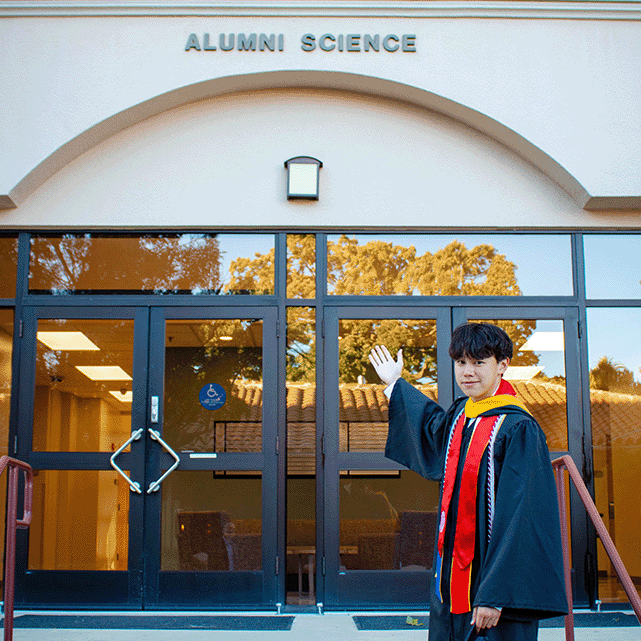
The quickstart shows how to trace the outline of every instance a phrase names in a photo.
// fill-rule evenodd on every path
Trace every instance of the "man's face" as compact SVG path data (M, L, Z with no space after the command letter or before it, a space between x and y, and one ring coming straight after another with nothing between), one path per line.
M500 384L502 374L507 370L510 360L506 359L499 362L492 356L482 359L476 359L466 356L454 361L456 381L463 393L474 401L478 401L493 395Z

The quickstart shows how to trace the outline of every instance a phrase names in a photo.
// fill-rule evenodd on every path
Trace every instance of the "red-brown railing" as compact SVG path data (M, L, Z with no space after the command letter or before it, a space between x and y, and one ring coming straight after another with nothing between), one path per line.
M612 563L640 624L641 624L641 600L616 548L594 503L572 458L567 454L551 462L555 473L560 515L564 563L564 570L569 612L565 619L566 641L574 641L574 630L572 590L570 572L567 517L565 487L563 469L567 469L569 476L577 491Z
M30 526L32 513L33 475L32 469L28 464L5 455L0 458L0 476L8 466L7 518L6 523L6 540L4 590L4 641L13 641L13 615L16 547L16 533L18 528L25 529ZM24 502L23 515L22 519L17 519L18 486L19 470L25 474Z

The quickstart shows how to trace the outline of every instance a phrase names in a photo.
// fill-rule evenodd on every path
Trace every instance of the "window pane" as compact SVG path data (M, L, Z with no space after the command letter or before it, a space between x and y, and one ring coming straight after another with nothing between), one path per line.
M33 451L112 452L127 440L132 430L131 424L134 320L94 319L95 320L69 319L43 320L38 321L34 406Z
M387 436L388 424L387 408L389 403L383 392L386 386L382 384L369 360L370 351L377 344L385 344L394 356L403 347L404 377L432 399L437 399L436 342L436 320L390 319L377 320L367 319L341 319L339 323L339 368L340 420L339 427L340 451L352 451L383 452Z
M316 397L315 375L316 355L315 313L314 308L294 307L287 310L287 524L286 604L291 605L314 605L316 533Z
M638 338L641 333L641 309L592 308L587 310L592 440L594 463L595 501L627 570L632 577L641 577L641 559L638 552L641 547L641 506L637 489L641 486L641 388L641 346ZM598 554L599 598L604 601L628 601L621 590L612 565L600 544Z
M552 451L568 451L567 402L563 320L490 320L475 322L488 322L497 325L506 331L514 343L514 351L510 366L504 376L514 387L518 395L537 421L546 435L548 447Z
M167 477L162 486L161 571L260 571L262 567L261 541L262 537L262 482L260 471L232 472L217 477L210 471L183 471L177 470Z
M32 238L29 287L32 292L57 294L93 292L200 294L272 294L274 290L274 235L210 234L175 234L130 236L84 235L65 234L57 236L37 236ZM257 250L262 252L262 259L252 258Z
M0 298L14 298L16 294L17 265L18 247L18 241L17 237L0 237Z
M170 320L166 325L165 356L165 385L163 435L174 449L186 452L260 452L262 448L262 397L263 321L254 319L196 320ZM220 399L209 406L203 401L202 394L207 394L209 398Z
M7 309L0 309L0 456L8 455L9 421L12 375L13 315L13 310ZM7 472L0 476L0 532L5 533L6 484ZM0 557L0 571L4 571L3 561Z
M29 570L128 570L128 522L129 486L115 471L73 471L42 470L34 472L33 517L29 532Z
M439 496L439 484L424 479L412 471L393 472L385 471L366 472L341 470L339 485L340 513L340 544L341 574L354 570L400 570L428 571L432 566Z
M584 235L584 242L586 283L586 297L596 299L622 299L641 298L641 235Z
M435 235L328 235L328 293L336 295L343 295L506 296L568 296L573 295L570 235L459 235L455 236Z
M316 235L311 234L289 234L287 238L287 298L315 298L316 261L315 252Z

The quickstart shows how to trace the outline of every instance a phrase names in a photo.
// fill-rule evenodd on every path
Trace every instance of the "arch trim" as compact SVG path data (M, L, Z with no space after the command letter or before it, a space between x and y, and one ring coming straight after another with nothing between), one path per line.
M6 195L0 194L0 209L14 209L49 178L80 155L123 130L158 114L186 104L242 91L288 88L311 88L334 89L378 96L410 103L439 113L467 125L501 143L532 164L569 194L579 207L589 210L619 210L641 209L641 196L595 197L590 195L575 177L549 155L516 132L497 121L471 108L415 86L376 77L336 71L284 70L235 75L212 79L178 88L137 104L98 123L67 142L45 159L30 172Z

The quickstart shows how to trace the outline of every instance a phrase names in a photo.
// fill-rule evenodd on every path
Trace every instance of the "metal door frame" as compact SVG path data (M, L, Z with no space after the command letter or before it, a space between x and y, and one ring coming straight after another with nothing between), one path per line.
M21 399L17 423L18 427L14 443L17 457L29 463L34 470L113 470L109 460L113 452L33 452L32 445L35 392L36 336L38 319L95 319L134 320L133 369L133 395L131 433L143 426L146 420L144 400L147 396L147 360L149 329L147 309L139 307L59 306L24 306L22 311L22 341L19 385ZM86 607L137 608L142 606L141 589L143 550L141 537L136 537L134 533L143 529L143 503L134 499L129 505L128 571L88 571L28 570L28 531L19 533L16 564L16 603L33 607L61 606ZM130 451L121 453L119 462L135 480L144 481L145 438ZM95 602L97 580L101 582L101 594L111 597L108 601ZM69 594L75 594L75 600L69 600Z
M375 570L339 575L340 560L339 551L339 475L341 469L382 470L402 470L406 468L384 457L383 453L339 452L339 372L338 345L339 319L394 319L435 320L437 328L437 361L440 365L437 374L440 404L447 406L453 401L451 383L453 370L451 360L447 355L448 344L438 341L438 336L451 334L451 322L449 308L434 306L394 306L358 307L334 306L325 308L324 357L326 368L324 394L325 429L324 433L325 463L324 473L325 477L323 500L318 503L324 507L324 541L317 541L318 549L323 551L324 561L321 566L325 572L324 604L329 608L352 607L356 605L361 608L398 607L405 605L399 601L387 602L371 600L372 586L376 586L382 594L390 591L390 587L399 575L398 571ZM404 587L398 598L424 588L422 584L426 577L412 576L417 582ZM340 595L348 593L350 597L349 604Z
M215 460L180 456L180 470L262 470L262 591L256 602L233 601L233 576L228 577L226 597L232 597L229 601L207 599L215 585L216 577L209 573L171 572L164 575L160 568L161 540L161 499L162 489L149 495L145 503L145 564L144 605L145 609L163 609L181 607L200 609L250 609L274 606L276 602L277 513L278 487L277 469L278 465L277 420L277 337L276 333L277 307L255 306L232 307L152 307L150 316L149 387L148 399L156 395L160 398L158 423L153 426L148 412L146 429L152 427L162 435L165 351L165 322L173 320L201 319L205 320L259 318L263 321L263 451L259 453L218 453ZM147 457L147 479L157 479L168 470L174 460L159 447L154 447ZM182 590L202 595L202 601L181 599L167 600L164 596Z

